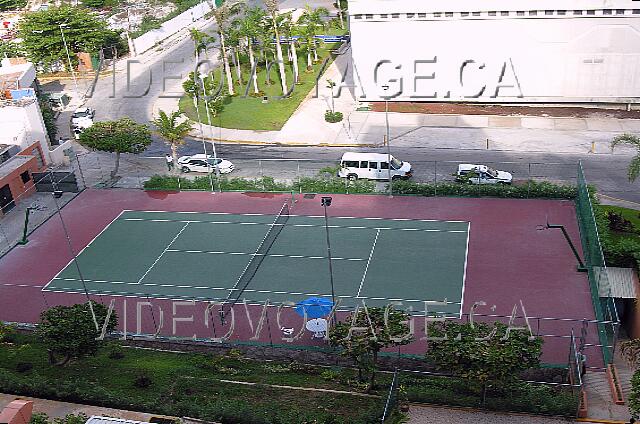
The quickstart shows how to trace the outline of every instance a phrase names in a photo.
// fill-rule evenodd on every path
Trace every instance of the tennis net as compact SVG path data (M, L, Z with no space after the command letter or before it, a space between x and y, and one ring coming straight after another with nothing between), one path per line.
M220 311L220 319L224 323L226 315L229 311L239 300L248 286L255 276L259 268L288 221L290 215L288 203L285 203L271 225L265 236L252 256L234 286L231 290Z

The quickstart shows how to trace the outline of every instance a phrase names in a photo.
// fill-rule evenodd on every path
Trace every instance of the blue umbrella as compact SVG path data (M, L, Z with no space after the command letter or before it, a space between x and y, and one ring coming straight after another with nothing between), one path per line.
M323 298L316 297L312 297L302 301L298 303L294 311L301 316L304 316L306 310L307 318L320 318L326 316L331 312L333 305L333 301Z

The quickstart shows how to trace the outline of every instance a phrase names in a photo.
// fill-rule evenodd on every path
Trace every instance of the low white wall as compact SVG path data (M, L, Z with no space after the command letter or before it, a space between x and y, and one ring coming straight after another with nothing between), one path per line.
M213 9L208 2L204 1L166 22L159 28L148 32L133 40L137 55L143 53L162 41L184 28L193 27L194 23L202 18Z
M73 149L73 140L67 140L49 152L50 160L53 165L69 165L70 161L69 162L69 157L65 156L64 151L67 149Z

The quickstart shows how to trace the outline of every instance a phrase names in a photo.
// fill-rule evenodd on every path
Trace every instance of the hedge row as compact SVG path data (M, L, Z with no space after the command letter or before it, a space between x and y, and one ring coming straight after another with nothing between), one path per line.
M271 177L264 177L257 179L233 178L221 178L197 177L193 179L156 175L144 183L144 188L148 190L198 190L207 191L211 190L212 182L215 190L220 188L224 191L253 191L323 193L337 193L372 194L376 192L376 186L374 182L366 180L349 181L335 177L327 178L305 177L291 183L277 182ZM420 183L400 180L393 183L393 192L399 195L444 196L522 198L575 199L577 192L576 186L557 185L552 183L531 181L525 184L513 185L475 185L445 182L439 183Z
M236 396L231 397L217 396L192 396L182 392L174 393L170 399L160 399L144 402L125 398L93 382L82 379L49 379L34 373L27 378L22 378L6 370L0 369L0 392L49 399L113 408L126 409L173 416L191 416L207 421L220 422L224 424L268 424L272 423L287 424L311 423L324 424L337 424L344 421L326 408L311 408L306 410L296 407L283 408L282 403L262 404L241 400ZM378 423L382 410L381 402L375 402L376 406L366 411L358 410L358 418L350 417L350 422L356 424ZM273 393L274 389L262 386L233 388L234 392L247 391L258 391L267 397L275 398L277 395ZM343 398L335 401L348 402L348 395ZM218 386L213 392L221 391Z
M408 378L400 382L405 388L408 400L413 402L480 408L499 411L524 412L538 414L565 416L574 416L578 406L578 398L569 389L542 385L537 385L521 382L515 382L505 387L488 387L484 403L478 394L471 391L467 381L463 379L436 377L414 379Z
M277 182L271 177L264 177L255 179L239 178L211 178L204 176L188 179L177 177L155 175L143 184L146 190L191 190L210 191L213 183L214 190L235 191L295 192L318 193L343 193L366 194L375 192L375 183L363 180L353 182L334 178L317 178L305 177L292 183Z
M541 182L531 181L527 183L515 185L504 185L500 184L490 185L478 185L446 182L436 183L419 183L401 180L393 183L393 193L400 194L430 196L447 196L480 197L521 198L541 198L574 199L577 194L577 188L573 186L559 185L547 182Z

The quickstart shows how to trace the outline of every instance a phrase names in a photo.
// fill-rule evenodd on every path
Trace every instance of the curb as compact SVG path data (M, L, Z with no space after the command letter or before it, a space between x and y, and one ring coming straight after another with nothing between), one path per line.
M611 420L601 419L580 418L575 419L576 422L592 423L601 424L628 424L628 421Z
M355 144L344 143L340 144L328 143L317 143L317 144L301 142L289 142L267 141L243 140L228 140L228 139L204 137L205 141L214 142L218 142L228 144L238 144L255 145L270 146L293 147L329 147L350 148L367 147L371 148L383 146L380 144ZM203 137L191 135L195 139L202 140Z

